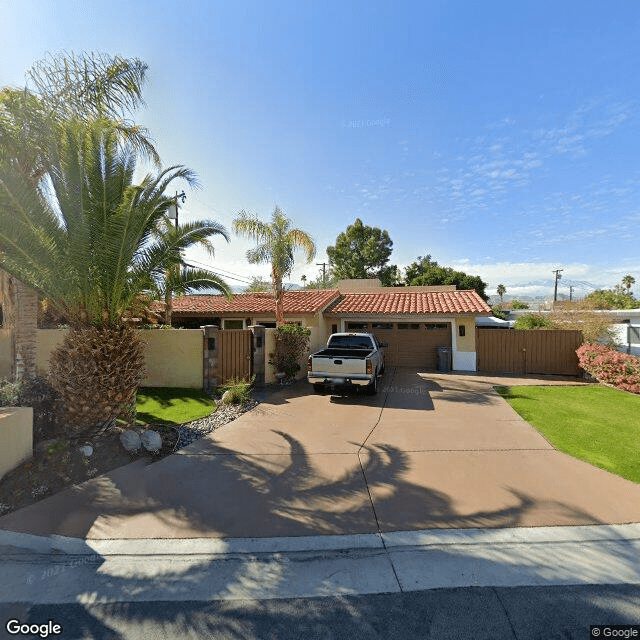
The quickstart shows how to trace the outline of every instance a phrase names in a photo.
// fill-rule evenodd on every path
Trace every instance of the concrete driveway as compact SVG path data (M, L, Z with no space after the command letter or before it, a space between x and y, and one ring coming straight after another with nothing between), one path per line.
M260 537L374 533L435 528L480 528L627 523L640 521L640 486L559 453L494 392L494 384L555 384L567 382L545 379L426 373L411 369L388 370L377 396L315 396L305 382L268 394L256 409L172 456L150 465L138 461L0 519L0 528L43 535L54 534L91 539Z

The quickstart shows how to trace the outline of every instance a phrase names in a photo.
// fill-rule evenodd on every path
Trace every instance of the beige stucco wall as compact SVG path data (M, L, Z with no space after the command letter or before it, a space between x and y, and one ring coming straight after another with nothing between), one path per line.
M203 388L203 331L199 329L157 329L140 331L141 336L145 342L145 359L148 373L143 385L154 387L172 387ZM48 372L50 354L64 338L66 329L39 329L37 336L37 366L40 373L44 375Z
M49 361L51 354L59 344L61 344L68 329L39 329L37 333L36 365L39 374L46 376L49 370Z
M475 319L472 317L460 317L455 319L455 334L457 351L466 352L475 352L476 348L475 341ZM459 336L459 326L465 326L465 336Z
M145 350L146 367L148 372L143 385L153 387L178 387L203 388L203 331L199 329L158 329L141 331L141 336L146 343Z
M11 374L11 333L9 329L0 329L0 379L9 378Z
M29 407L16 407L10 408L0 407L0 478L20 464L32 457L33 435L33 409Z

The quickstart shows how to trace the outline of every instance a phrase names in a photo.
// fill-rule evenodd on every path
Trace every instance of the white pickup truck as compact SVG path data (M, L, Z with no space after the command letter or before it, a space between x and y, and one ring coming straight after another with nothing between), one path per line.
M379 342L374 334L364 333L336 333L329 337L326 348L309 356L307 368L307 378L318 394L329 388L359 386L364 386L371 395L377 393L378 385L378 377L382 375L385 366L384 349L387 345Z

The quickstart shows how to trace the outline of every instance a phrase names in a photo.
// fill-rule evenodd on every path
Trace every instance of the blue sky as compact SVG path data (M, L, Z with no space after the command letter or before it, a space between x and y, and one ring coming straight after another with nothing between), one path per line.
M136 118L150 128L165 164L186 164L198 173L203 189L190 193L181 214L184 219L211 217L229 227L237 210L246 209L268 218L276 204L317 241L318 255L312 266L299 259L290 281L316 277L326 247L358 216L367 224L387 229L394 243L392 262L403 266L428 253L440 263L483 276L492 292L501 281L509 294L552 294L552 269L564 268L561 290L573 283L579 296L589 292L589 285L611 287L629 272L640 282L638 230L640 226L640 3L628 1L443 2L121 2L26 1L2 7L3 39L0 58L0 84L22 85L25 71L47 52L97 50L143 59L150 67L145 109ZM244 258L249 242L234 237L229 245L218 241L213 267L242 277L268 276L269 266L248 265ZM210 264L202 253L189 258Z

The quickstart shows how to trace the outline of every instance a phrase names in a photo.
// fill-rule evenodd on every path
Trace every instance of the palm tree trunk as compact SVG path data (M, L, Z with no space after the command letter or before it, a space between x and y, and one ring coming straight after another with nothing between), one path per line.
M165 314L164 312L165 320L165 325L170 327L172 324L172 292L167 288L165 295Z
M283 295L282 282L277 277L274 281L275 312L276 316L276 326L282 326L285 322L284 318L283 299Z

